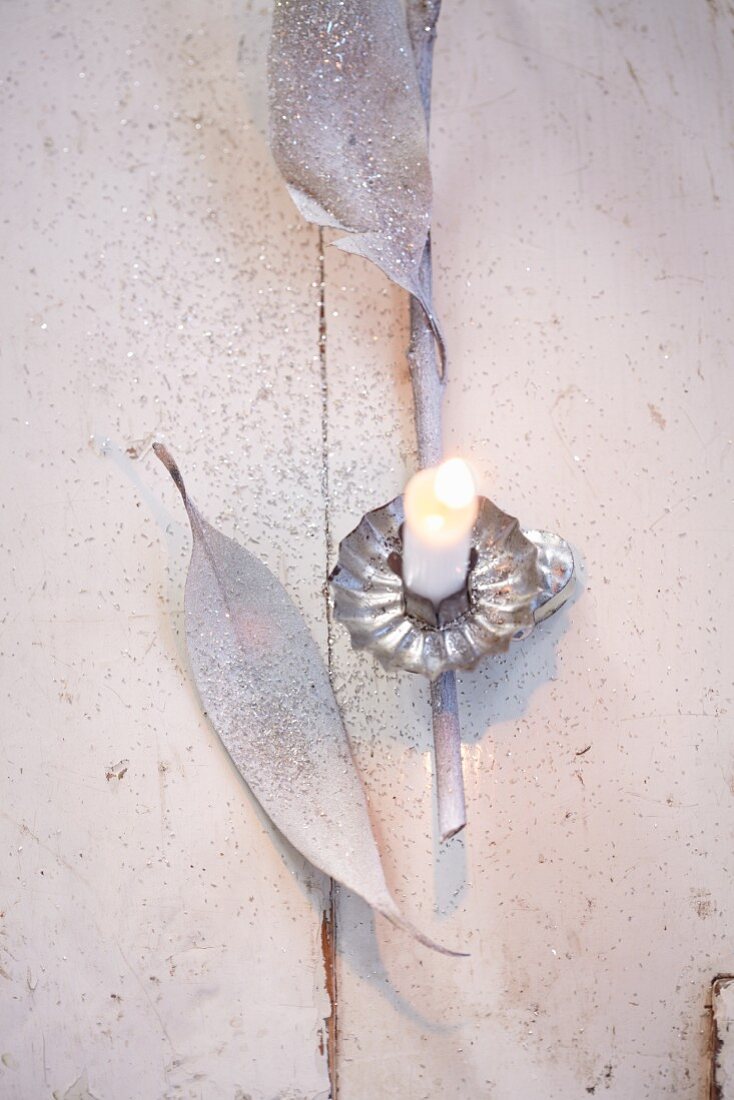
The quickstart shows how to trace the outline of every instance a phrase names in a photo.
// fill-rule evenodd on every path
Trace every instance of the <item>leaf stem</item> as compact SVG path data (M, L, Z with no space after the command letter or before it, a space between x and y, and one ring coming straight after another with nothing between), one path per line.
M447 671L431 684L431 696L439 833L442 843L457 833L467 824L461 753L461 734L455 673ZM410 297L410 342L408 357L413 394L419 464L423 467L437 464L443 455L441 409L445 382L445 359L440 363L434 330L424 310L416 298ZM430 121L432 64L437 22L440 14L441 0L407 0L407 19L427 125ZM430 294L432 278L431 242L429 233L421 263L420 281Z
M444 843L464 828L466 824L466 813L461 748L461 735L457 696L456 677L453 672L446 672L431 684L431 700L433 715L433 730L436 771L438 820L440 840Z

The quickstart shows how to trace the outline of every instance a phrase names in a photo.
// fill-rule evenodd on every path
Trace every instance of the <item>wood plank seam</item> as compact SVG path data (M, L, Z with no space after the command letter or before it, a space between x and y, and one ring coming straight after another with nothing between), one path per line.
M327 333L325 299L325 245L323 228L318 229L318 340L321 390L322 494L324 506L325 553L326 558L323 587L327 628L327 664L329 675L333 681L333 624L327 579L333 555L333 537L331 523L330 502L328 412ZM324 966L326 990L330 1007L329 1015L325 1019L327 1067L330 1085L330 1100L338 1100L337 1057L338 1017L337 1010L337 928L338 884L330 879L328 903L323 912L321 931L321 944Z
M734 983L734 975L728 974L719 974L712 981L709 1007L710 1015L709 1063L710 1067L709 1082L709 1100L727 1100L729 1092L725 1090L725 1086L731 1086L733 1082L725 1080L726 1074L722 1070L722 1061L721 1056L724 1049L724 1036L720 1028L720 1021L717 1009L720 993Z

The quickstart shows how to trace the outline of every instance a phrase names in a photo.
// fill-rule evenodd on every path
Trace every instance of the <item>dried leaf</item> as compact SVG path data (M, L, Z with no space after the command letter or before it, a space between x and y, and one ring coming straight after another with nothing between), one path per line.
M319 225L343 230L350 235L335 242L339 248L368 258L420 301L441 345L441 337L433 312L430 283L421 264L430 225L431 190L426 121L402 2L393 0L275 0L269 63L271 143L275 160L303 217Z
M291 843L319 869L357 893L379 912L427 945L448 954L455 954L425 938L402 916L388 888L370 822L366 800L322 657L300 614L281 584L260 560L207 523L188 496L178 467L166 448L157 442L153 450L169 471L183 498L193 533L192 556L185 588L186 642L196 684L208 716L236 766L269 817Z

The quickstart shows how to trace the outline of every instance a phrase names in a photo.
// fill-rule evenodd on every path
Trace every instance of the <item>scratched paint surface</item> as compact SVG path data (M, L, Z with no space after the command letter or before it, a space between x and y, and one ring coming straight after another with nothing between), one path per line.
M4 9L3 151L2 440L2 755L0 915L0 1094L4 1100L210 1098L313 1100L329 1091L322 1022L328 1013L320 935L325 883L271 833L204 720L186 670L180 612L190 533L175 489L145 445L151 432L163 432L210 518L263 556L300 602L319 639L326 641L321 583L325 571L318 346L318 234L303 225L278 183L263 134L266 5L124 3L29 3Z
M435 63L436 293L452 358L446 441L472 456L484 490L526 523L559 531L579 550L581 597L512 656L461 678L469 823L467 832L436 852L426 689L417 679L386 676L332 630L335 681L386 851L392 884L409 912L443 941L473 952L465 961L433 956L343 894L338 899L338 956L328 993L337 999L335 1076L339 1098L704 1098L711 977L732 970L731 508L732 17L722 2L446 4ZM327 885L273 837L201 716L186 672L180 621L188 532L173 488L145 448L160 431L213 519L267 559L302 606L325 651L328 639L321 591L327 550L364 512L391 497L414 465L403 297L358 258L326 251L327 458L322 464L317 233L303 226L279 183L264 144L264 56L268 5L23 2L4 12L3 148L10 168L1 180L7 279L2 300L2 797L0 878L0 1096L315 1099L329 1094L324 1018L330 1014L320 934Z
M712 1011L715 1030L714 1035L715 1051L713 1071L713 1084L716 1091L713 1095L719 1100L729 1100L734 1094L734 980L729 976L723 976L714 982L712 990Z
M526 1097L553 1100L594 1096L704 1100L707 1087L708 998L711 978L732 968L734 775L731 703L732 385L731 247L734 232L731 73L734 67L732 12L721 3L466 3L445 6L436 54L433 139L437 297L452 360L446 443L475 459L485 491L525 522L560 532L578 548L582 592L572 607L538 631L522 649L461 679L469 828L436 857L426 690L419 681L383 675L335 632L337 684L386 845L390 872L407 910L444 941L473 952L463 963L429 956L369 917L353 898L340 899L338 1095L345 1098ZM398 492L414 460L400 298L377 275L332 251L327 260L327 346L333 537L338 540L364 511Z

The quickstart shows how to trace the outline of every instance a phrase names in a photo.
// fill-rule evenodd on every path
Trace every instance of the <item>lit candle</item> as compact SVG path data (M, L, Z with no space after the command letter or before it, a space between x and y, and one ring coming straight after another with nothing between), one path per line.
M477 515L478 503L474 479L470 467L462 459L453 458L436 467L422 470L408 482L404 495L405 522L403 532L403 583L410 591L429 600L437 607L443 600L459 591L465 583L468 569L472 529Z

